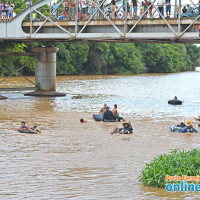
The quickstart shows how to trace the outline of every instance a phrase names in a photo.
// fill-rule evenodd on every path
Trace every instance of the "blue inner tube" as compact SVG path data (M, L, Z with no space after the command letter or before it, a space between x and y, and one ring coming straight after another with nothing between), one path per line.
M168 104L177 105L182 105L182 101L178 100L174 101L175 100L170 100L169 99Z
M23 133L32 134L36 134L38 133L34 133L29 131L19 130L18 132Z

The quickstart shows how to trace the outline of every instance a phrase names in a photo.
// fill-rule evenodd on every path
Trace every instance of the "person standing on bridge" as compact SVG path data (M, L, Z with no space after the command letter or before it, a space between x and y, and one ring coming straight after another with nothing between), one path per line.
M27 0L26 4L26 8L30 7L32 5L32 1L28 0ZM28 21L30 18L30 12L28 15Z
M92 0L94 1L91 1L91 15L93 15L95 11L95 6L96 0Z
M2 9L2 15L4 22L6 19L6 13L4 4L2 2L2 7L1 5Z
M166 0L165 5L166 3L166 12L167 18L170 18L171 6L171 0Z
M72 2L70 4L72 11L72 18L74 21L76 14L76 1Z
M88 0L81 0L81 13L83 17L83 19L87 19L88 5Z
M51 7L53 11L53 14L52 14L55 20L57 17L57 6L55 2L54 2L52 6Z
M133 8L133 18L137 18L137 8L138 0L132 0Z
M165 3L165 0L158 0L157 2L158 8L160 13L164 16L164 8L163 7ZM161 14L160 17L161 19Z
M69 20L69 16L70 6L70 1L69 0L65 0L65 7L66 15L66 19Z
M111 0L111 5L112 15L112 19L115 19L115 0Z
M11 4L8 9L9 20L11 20L13 17L13 7L11 7Z
M8 11L9 5L7 1L5 5L6 17L7 22L8 20Z

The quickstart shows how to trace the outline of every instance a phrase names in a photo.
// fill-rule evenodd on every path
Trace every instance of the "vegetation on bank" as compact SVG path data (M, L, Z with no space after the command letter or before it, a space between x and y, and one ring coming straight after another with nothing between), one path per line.
M200 149L195 149L188 151L180 151L176 149L174 150L168 154L161 155L157 158L154 159L150 164L146 164L146 166L143 170L141 174L140 179L145 185L156 187L164 187L169 183L180 183L180 181L166 181L165 178L166 175L173 176L180 176L184 175L189 176L195 176L199 175L200 171Z
M126 75L145 73L143 72L152 73L171 73L194 70L196 66L199 66L200 60L200 49L196 45L190 44L182 45L184 44L144 44L122 43L61 43L61 42L53 44L60 49L57 55L57 75L87 75L94 74L92 75L107 74L121 74ZM34 75L34 57L6 56L0 56L0 60L6 63L17 70L26 64L28 65L20 71L24 75ZM3 42L0 47L2 52L3 51L32 52L34 47L38 45L37 43L15 43ZM0 64L0 74L9 75L11 71L10 68L6 67L2 68L2 64Z

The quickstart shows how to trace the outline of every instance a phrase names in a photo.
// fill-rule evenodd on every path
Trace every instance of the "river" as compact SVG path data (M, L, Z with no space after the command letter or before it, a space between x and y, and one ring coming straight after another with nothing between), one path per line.
M138 178L143 167L155 157L161 154L170 152L174 148L184 149L199 148L200 134L191 134L169 133L169 126L183 121L187 118L193 118L200 113L200 100L199 96L200 86L200 71L172 74L147 74L132 76L77 76L57 77L57 90L66 93L66 97L53 98L25 97L22 92L6 92L0 94L8 97L8 99L0 101L0 170L1 174L0 183L0 199L71 199L75 200L110 199L199 199L199 195L195 193L169 193L162 189L146 187L141 184ZM114 104L118 104L118 110L126 119L131 121L134 129L134 135L110 135L110 131L116 126L121 127L121 122L111 123L96 122L92 120L92 114L98 112L105 102L112 108ZM28 125L39 125L42 129L42 134L35 135L23 134L8 130L7 127L15 128L20 126L20 121L26 121ZM25 79L15 77L7 80L0 87L31 86ZM183 106L176 106L168 105L167 101L175 96L184 101ZM80 124L80 118L87 120L86 124ZM197 121L193 124L197 129Z

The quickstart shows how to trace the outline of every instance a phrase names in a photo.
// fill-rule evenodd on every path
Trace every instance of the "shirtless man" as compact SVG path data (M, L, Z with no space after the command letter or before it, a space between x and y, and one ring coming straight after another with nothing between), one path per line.
M65 5L66 17L68 21L69 19L70 5L70 1L69 0L65 0Z
M199 38L200 36L200 24L193 24L193 28L196 28L199 32Z
M72 2L71 3L72 13L72 17L74 21L76 14L76 1Z
M120 117L118 112L117 109L117 104L115 104L113 110L112 109L113 114L118 121L119 123L120 121L121 120L126 121L122 118L124 117Z
M99 113L101 115L103 115L106 110L106 108L107 104L104 104L104 105L101 109Z

